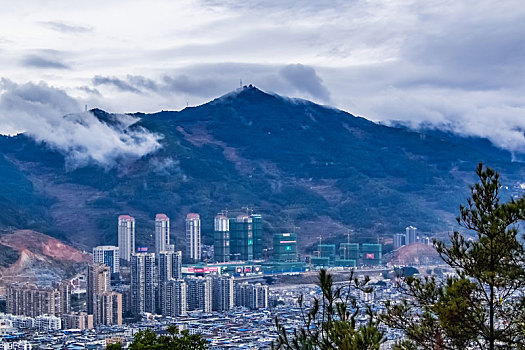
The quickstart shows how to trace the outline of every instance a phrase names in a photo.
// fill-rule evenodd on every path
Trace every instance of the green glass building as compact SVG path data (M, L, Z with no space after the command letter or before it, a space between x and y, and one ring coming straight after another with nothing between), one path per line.
M364 243L366 244L362 244L362 259L363 265L370 265L374 266L383 264L382 263L382 245L380 244L368 244Z
M264 258L263 253L263 227L262 216L258 214L251 214L252 223L253 245L253 259L259 260Z
M360 257L360 251L359 244L357 243L341 243L339 247L339 256L341 260L353 260L358 261Z
M322 267L328 267L332 265L330 262L330 261L329 257L312 257L311 260L311 264L315 266Z
M334 244L319 244L318 247L319 253L319 257L324 258L328 258L329 260L329 264L332 265L335 263L336 255L336 245Z
M229 219L224 215L219 214L215 217L214 222L214 257L215 261L220 262L230 262L230 240L229 223Z
M296 233L276 233L273 237L273 262L297 262L297 246Z
M230 243L230 261L252 261L254 257L253 249L254 245L253 228L252 218L247 215L240 215L235 218L230 218L229 221Z

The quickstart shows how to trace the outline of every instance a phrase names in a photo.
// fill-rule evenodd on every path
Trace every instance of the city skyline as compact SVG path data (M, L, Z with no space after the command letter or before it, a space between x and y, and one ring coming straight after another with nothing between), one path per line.
M525 250L520 226L525 219L525 7L519 0L359 1L277 0L130 0L77 2L29 0L22 2L4 1L0 13L0 349L101 349L168 348L267 350L277 348L327 347L487 349L525 347Z

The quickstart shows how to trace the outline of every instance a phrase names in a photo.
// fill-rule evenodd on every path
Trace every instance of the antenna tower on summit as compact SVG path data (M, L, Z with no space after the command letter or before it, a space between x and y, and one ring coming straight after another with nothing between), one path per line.
M242 88L242 77L240 80L240 88Z

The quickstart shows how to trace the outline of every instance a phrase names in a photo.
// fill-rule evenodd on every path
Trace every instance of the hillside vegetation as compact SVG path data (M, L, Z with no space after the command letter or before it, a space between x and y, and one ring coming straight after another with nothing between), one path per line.
M484 139L468 138L433 130L417 132L406 128L380 125L339 110L263 92L253 87L245 87L198 107L190 107L178 112L165 111L153 114L134 114L141 119L134 127L142 127L163 136L160 150L137 160L121 159L110 169L93 164L72 170L66 168L63 154L24 135L0 138L0 171L7 176L1 178L0 225L5 227L32 228L88 248L99 243L116 244L116 222L118 214L127 213L137 218L138 245L151 244L154 213L165 212L172 220L172 233L178 245L182 243L185 214L199 211L203 220L204 243L212 243L212 218L219 210L228 209L232 213L244 206L251 206L264 217L267 247L272 231L297 229L300 247L308 250L321 234L325 242L345 241L348 230L353 229L353 240L368 241L402 232L407 225L414 225L424 232L448 231L455 223L456 204L466 198L476 164L481 161L501 171L504 185L503 196L510 196L520 190L519 183L524 176L524 164L513 162L509 152L496 148ZM106 112L94 110L94 114L102 120L110 120Z

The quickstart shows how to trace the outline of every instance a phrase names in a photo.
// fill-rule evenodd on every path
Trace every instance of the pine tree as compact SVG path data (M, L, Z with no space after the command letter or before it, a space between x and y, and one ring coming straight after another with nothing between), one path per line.
M457 275L441 283L432 278L406 278L402 287L409 298L398 304L387 302L387 312L381 319L389 326L403 330L408 338L402 344L398 344L398 349L464 349L468 348L491 349L518 349L525 348L524 318L525 310L525 252L519 237L518 223L525 218L525 197L500 204L499 193L501 186L498 173L480 163L476 171L480 181L471 187L471 195L466 206L460 206L460 215L457 220L463 228L475 233L477 237L469 239L459 232L451 234L449 246L442 242L433 242L443 261L455 270Z
M151 350L155 349L162 350L204 350L208 349L208 342L198 334L190 335L186 329L180 333L176 327L172 325L167 328L168 335L157 336L155 332L150 329L146 329L138 332L134 335L134 339L128 350L137 350L146 349Z
M368 323L357 327L356 318L360 311L357 301L350 293L352 288L366 292L372 292L371 288L366 286L369 280L360 281L351 274L348 285L334 289L332 276L324 270L320 270L319 277L319 284L323 297L313 299L311 308L306 310L302 296L297 300L302 311L304 326L299 329L295 329L292 334L288 334L286 327L276 318L276 325L278 332L278 338L272 349L307 350L379 350L380 346L384 341L384 334L377 329L378 323L371 309L367 307Z

